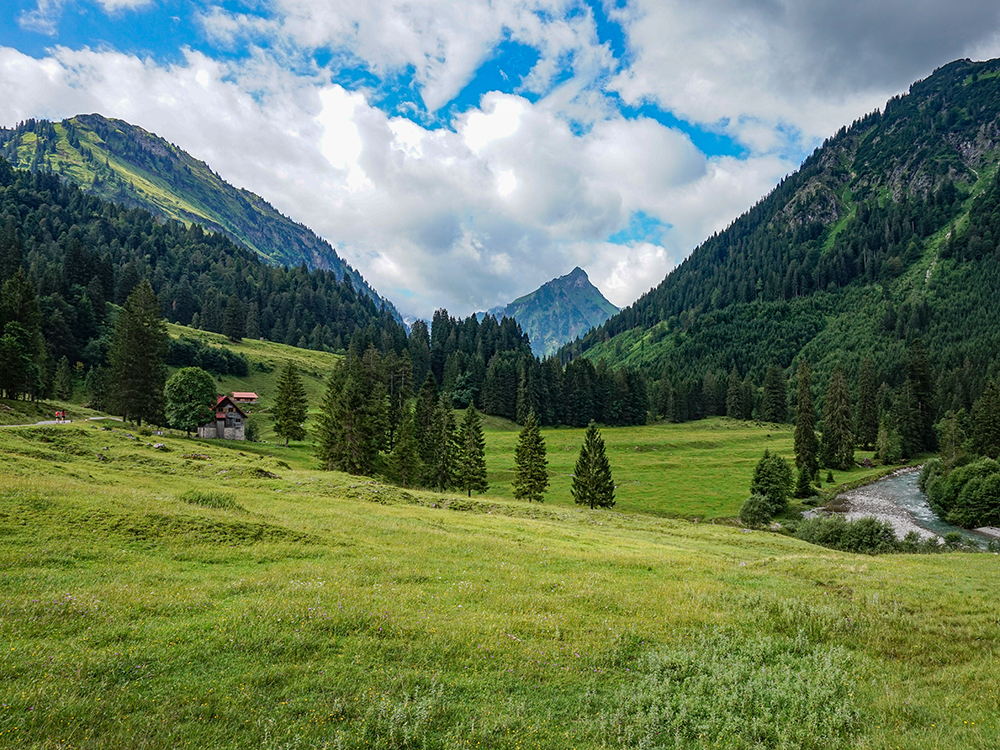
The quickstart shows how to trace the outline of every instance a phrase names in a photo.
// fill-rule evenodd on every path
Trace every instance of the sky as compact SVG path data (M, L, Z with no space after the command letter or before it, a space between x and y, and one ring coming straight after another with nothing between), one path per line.
M255 192L326 239L406 316L429 318L436 308L461 316L507 303L580 265L611 302L625 307L661 280L700 243L755 203L829 136L952 60L1000 58L1000 3L990 0L363 0L6 0L0 21L0 126L31 118L61 119L91 111L125 120L164 137L208 164L228 182Z

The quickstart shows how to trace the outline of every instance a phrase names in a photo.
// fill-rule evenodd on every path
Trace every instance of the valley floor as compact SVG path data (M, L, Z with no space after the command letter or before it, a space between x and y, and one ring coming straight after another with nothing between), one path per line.
M313 470L307 449L154 437L113 425L78 423L0 431L0 747L54 748L183 747L222 748L655 748L994 748L1000 735L1000 625L996 612L997 556L965 554L865 557L816 548L785 536L633 512L580 510L556 496L542 506L517 503L498 494L478 497L401 490L372 480ZM677 484L697 481L678 468ZM552 452L565 438L547 434Z

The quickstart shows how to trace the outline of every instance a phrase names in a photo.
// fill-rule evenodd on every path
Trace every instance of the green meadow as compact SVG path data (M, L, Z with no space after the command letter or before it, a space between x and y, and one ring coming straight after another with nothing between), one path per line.
M864 557L822 549L776 534L688 520L731 517L742 500L753 464L765 446L787 454L792 436L784 429L716 421L603 431L619 490L614 511L592 511L571 505L568 484L582 430L545 430L553 483L544 505L514 502L506 483L517 426L491 420L487 434L492 490L482 497L403 490L369 479L315 470L308 445L276 446L153 436L111 421L0 430L0 747L53 748L994 748L1000 735L1000 627L996 605L997 556L981 554Z

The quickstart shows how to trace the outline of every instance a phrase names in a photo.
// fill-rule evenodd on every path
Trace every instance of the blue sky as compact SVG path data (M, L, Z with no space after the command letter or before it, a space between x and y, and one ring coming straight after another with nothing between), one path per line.
M706 0L698 4L666 0L362 0L350 4L315 0L256 0L198 3L187 0L13 0L0 24L0 91L8 105L8 125L27 117L61 118L89 110L128 120L179 144L235 184L253 190L324 236L383 293L410 314L425 316L441 305L459 315L505 303L579 264L612 301L623 307L656 283L706 236L726 225L795 167L822 139L951 59L1000 55L1000 10L980 2L834 2L830 0Z

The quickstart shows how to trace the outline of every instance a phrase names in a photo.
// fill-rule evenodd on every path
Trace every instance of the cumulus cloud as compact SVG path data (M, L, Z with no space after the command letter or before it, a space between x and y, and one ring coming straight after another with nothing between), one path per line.
M685 120L717 126L757 152L804 149L859 116L878 107L916 79L927 76L934 67L967 55L988 56L1000 55L1000 5L966 0L944 4L931 0L881 0L877 2L826 0L707 0L695 4L672 0L634 0L611 13L625 27L633 60L627 69L620 71L612 85L629 102L654 101Z
M614 60L589 8L574 0L381 0L333 4L307 0L263 0L240 13L218 3L197 14L207 41L239 53L220 59L188 48L171 64L108 50L54 48L42 60L0 47L0 92L12 122L29 117L61 118L90 110L127 120L167 138L207 162L229 181L263 196L283 212L315 229L404 312L427 316L439 305L462 315L509 301L580 264L614 303L624 306L657 282L707 236L721 229L772 187L815 143L954 56L996 54L1000 10L972 0L955 0L945 13L934 1L835 4L832 0L706 0L698 5L671 0L636 0L604 7L626 32L626 62ZM439 118L434 129L380 110L375 90L349 90L336 83L339 70L354 65L381 76L409 76L430 113L446 108L505 39L529 45L539 57L515 94L485 91L477 106ZM707 157L684 132L647 117L622 117L617 98L635 106L652 101L679 118L731 136L747 149L743 157ZM40 0L19 22L54 33L63 1ZM146 0L92 0L109 12L140 7ZM649 236L629 231L638 218L658 228Z

